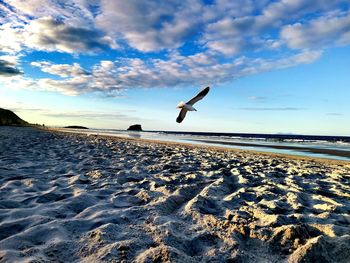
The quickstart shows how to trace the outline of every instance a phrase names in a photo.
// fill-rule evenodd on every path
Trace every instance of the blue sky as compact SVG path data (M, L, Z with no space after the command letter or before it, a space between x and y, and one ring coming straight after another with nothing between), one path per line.
M222 132L279 133L350 135L350 107L348 101L350 94L350 1L302 0L261 1L245 0L232 1L226 0L143 1L73 0L0 1L0 107L11 109L27 121L54 126L82 125L94 128L109 128L124 129L135 123L139 123L147 130L215 131ZM195 106L199 111L189 113L181 125L175 122L179 110L175 108L179 101L189 99L205 86L211 86L209 94Z

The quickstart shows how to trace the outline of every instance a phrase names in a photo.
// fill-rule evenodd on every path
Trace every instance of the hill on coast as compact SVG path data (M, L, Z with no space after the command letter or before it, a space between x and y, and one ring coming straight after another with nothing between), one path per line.
M15 113L11 111L6 109L0 108L0 126L17 126L28 125L28 123L20 118Z

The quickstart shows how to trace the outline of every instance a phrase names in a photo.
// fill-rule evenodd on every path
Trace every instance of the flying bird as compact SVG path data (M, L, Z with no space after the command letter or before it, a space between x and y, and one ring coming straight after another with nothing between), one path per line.
M176 122L181 123L185 117L188 110L189 111L197 111L193 106L194 104L205 97L208 93L210 88L208 87L207 87L200 92L194 97L187 102L186 103L182 102L180 102L177 106L177 108L180 108L181 110L176 120Z

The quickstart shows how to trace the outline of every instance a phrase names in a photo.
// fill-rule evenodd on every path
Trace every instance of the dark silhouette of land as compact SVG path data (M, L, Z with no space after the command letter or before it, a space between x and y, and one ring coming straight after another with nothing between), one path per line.
M137 124L129 126L130 127L126 130L131 131L142 131L142 128L140 124Z
M28 126L29 124L29 123L23 120L10 110L0 108L0 126Z
M73 126L67 126L63 128L79 129L90 129L88 128L83 126L71 125Z

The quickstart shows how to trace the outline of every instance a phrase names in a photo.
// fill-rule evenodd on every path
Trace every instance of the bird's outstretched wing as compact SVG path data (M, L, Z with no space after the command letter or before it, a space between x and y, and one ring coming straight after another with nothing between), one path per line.
M207 87L200 92L194 97L185 104L189 104L192 105L200 100L205 97L208 93L210 88L208 87Z
M184 108L182 108L176 120L176 122L181 123L185 117L187 112L188 111Z

